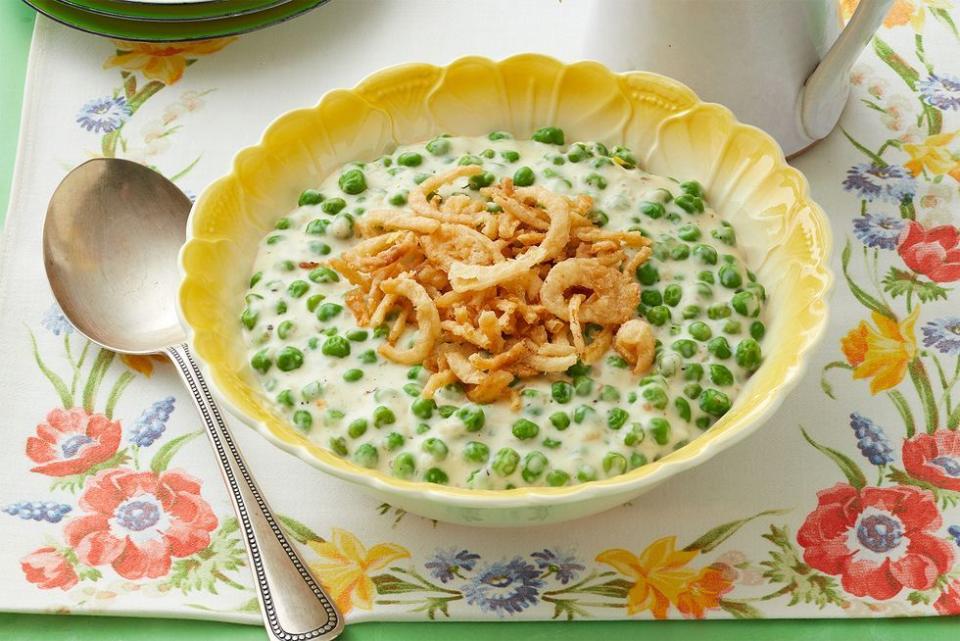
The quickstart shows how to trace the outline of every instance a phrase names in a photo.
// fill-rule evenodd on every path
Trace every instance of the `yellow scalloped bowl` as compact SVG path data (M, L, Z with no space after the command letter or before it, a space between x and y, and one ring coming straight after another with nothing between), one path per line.
M210 383L227 408L274 443L330 474L363 486L388 503L438 520L494 526L554 522L585 516L619 505L714 455L760 427L800 378L805 360L825 328L831 274L828 268L831 243L829 226L821 209L809 198L806 178L786 164L779 146L761 130L738 123L726 107L701 101L688 87L662 76L640 72L617 74L594 62L566 64L545 56L528 54L497 61L476 57L462 58L443 68L419 63L395 67L373 74L354 89L329 91L316 106L286 113L268 127L260 143L237 154L231 173L207 187L194 205L181 258L182 280L179 299L181 316ZM506 129L522 139L544 124L563 127L569 140L594 140L631 147L646 169L657 174L701 181L714 208L734 224L749 266L770 292L766 358L729 411L710 431L658 461L615 478L562 488L539 487L497 491L463 489L397 479L353 465L300 435L275 409L260 389L248 365L238 317L259 241L290 208L303 188L316 184L345 161L376 158L402 144L426 140L440 133L469 136Z

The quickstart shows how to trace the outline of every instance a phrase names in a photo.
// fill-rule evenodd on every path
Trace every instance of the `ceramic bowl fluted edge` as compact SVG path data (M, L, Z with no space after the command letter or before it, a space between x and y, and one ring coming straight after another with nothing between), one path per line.
M182 280L177 304L192 347L212 388L225 407L273 443L326 472L368 489L388 504L437 520L491 526L531 525L583 517L616 506L718 453L762 426L801 377L805 362L827 324L827 295L833 279L828 266L832 241L828 222L821 208L810 199L806 179L786 163L779 147L766 133L737 121L726 107L700 101L689 88L669 78L646 72L615 73L594 62L563 63L543 55L525 54L498 61L477 57L461 58L444 67L411 63L374 73L353 89L329 91L316 106L284 113L267 128L259 144L237 153L230 173L206 187L193 206L180 259ZM765 361L745 387L729 412L702 436L660 460L615 478L560 488L536 487L507 490L474 490L401 480L351 464L296 431L261 390L247 361L238 318L258 244L277 219L295 205L299 194L347 161L373 159L402 144L427 140L441 133L470 136L503 129L522 139L546 124L564 128L568 140L594 140L631 147L644 169L656 174L701 181L712 206L733 224L748 265L769 292Z

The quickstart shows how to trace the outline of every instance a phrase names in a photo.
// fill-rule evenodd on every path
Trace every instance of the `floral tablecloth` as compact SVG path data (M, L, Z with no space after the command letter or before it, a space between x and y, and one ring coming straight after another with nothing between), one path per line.
M803 382L768 425L751 438L634 502L588 520L511 531L479 530L431 522L382 504L286 455L240 425L234 431L264 489L308 561L350 619L564 619L651 617L820 617L960 614L960 314L956 289L960 279L960 15L949 0L899 0L852 75L853 91L839 130L798 161L835 226L837 283L830 329ZM49 296L38 251L42 214L53 188L68 169L91 156L121 156L156 167L192 195L225 170L233 151L252 143L268 121L285 109L312 104L328 88L353 85L366 73L404 59L443 62L470 51L498 57L529 48L575 59L584 3L493 3L455 37L413 37L418 25L457 25L455 2L334 3L297 21L241 38L171 45L111 42L39 20L31 57L20 155L3 247L0 293L0 393L4 442L0 458L0 609L200 617L256 623L259 616L236 523L197 418L168 364L148 357L120 357L97 348L73 331Z

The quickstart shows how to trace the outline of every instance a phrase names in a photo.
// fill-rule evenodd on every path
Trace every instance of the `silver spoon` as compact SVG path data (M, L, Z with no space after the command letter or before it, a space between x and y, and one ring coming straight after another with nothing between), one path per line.
M344 623L332 600L310 573L282 531L251 476L185 342L185 335L176 316L175 301L179 284L177 257L183 243L191 202L171 181L138 163L118 159L95 159L78 166L63 179L50 201L43 228L43 258L51 288L66 317L80 333L108 350L130 354L164 353L171 358L200 411L241 525L268 634L273 641L325 641L339 636Z

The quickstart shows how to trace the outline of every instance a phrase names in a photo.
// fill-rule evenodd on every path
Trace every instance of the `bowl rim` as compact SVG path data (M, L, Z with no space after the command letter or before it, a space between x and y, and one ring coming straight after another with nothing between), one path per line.
M177 258L181 280L176 301L177 314L186 334L186 340L214 396L231 414L254 429L274 445L332 476L381 492L404 496L412 500L443 503L456 508L492 509L526 507L541 502L556 506L582 502L601 496L637 493L707 460L755 432L769 420L807 371L809 356L825 334L829 318L829 297L836 279L830 264L834 242L829 220L821 207L811 198L809 183L804 174L787 163L782 149L770 135L758 128L738 121L728 108L720 104L703 101L683 83L663 75L645 71L616 72L593 60L580 60L566 63L551 56L532 52L512 55L499 60L475 55L459 57L444 65L410 62L389 66L368 74L351 89L333 88L324 93L315 105L288 110L275 117L265 128L256 144L238 150L231 159L229 172L210 182L196 199L188 217L186 239ZM718 110L729 119L733 130L753 132L766 142L773 153L774 164L770 171L785 171L795 178L799 187L795 201L811 209L809 219L819 236L820 260L810 265L821 283L819 298L823 301L817 319L804 329L804 344L797 350L795 363L785 371L775 394L768 394L756 402L750 416L744 417L737 429L705 432L680 449L640 468L611 478L560 487L530 486L504 490L473 489L398 479L375 470L366 469L330 453L323 447L317 456L307 446L283 440L263 422L248 415L217 384L215 369L196 350L196 332L184 313L185 286L190 275L183 260L189 246L198 239L194 233L196 218L214 188L235 179L240 156L268 150L267 138L288 119L301 112L318 110L332 93L354 92L396 76L400 71L429 68L441 73L457 65L470 62L498 65L519 59L558 65L564 69L584 63L596 65L618 78L641 77L647 81L687 92L692 101L690 105L662 119L656 126L657 132L666 123L689 112L706 107Z

